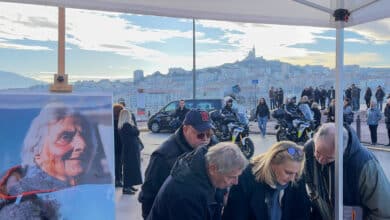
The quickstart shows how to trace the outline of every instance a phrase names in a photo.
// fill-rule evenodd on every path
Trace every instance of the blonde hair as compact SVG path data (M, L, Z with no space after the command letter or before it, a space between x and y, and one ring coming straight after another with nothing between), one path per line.
M122 128L125 123L129 123L130 125L134 126L135 124L132 118L132 115L128 110L124 109L122 110L121 110L119 114L118 125L118 129L122 129Z
M294 181L295 182L302 176L303 168L304 170L305 157L302 146L300 146L293 142L289 141L282 141L276 143L269 149L264 153L256 156L252 158L251 163L253 165L252 170L253 175L254 173L255 179L259 182L264 182L271 186L276 185L276 178L274 173L271 167L272 164L280 164L284 163L288 161L300 162L300 168L298 172ZM294 148L297 150L302 152L302 158L295 158L287 152L287 148Z

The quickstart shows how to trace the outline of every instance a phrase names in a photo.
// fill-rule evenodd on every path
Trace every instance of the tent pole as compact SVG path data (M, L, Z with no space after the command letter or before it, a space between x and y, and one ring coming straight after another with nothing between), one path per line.
M343 145L343 94L344 70L344 32L345 16L337 17L335 14L336 24L336 83L335 87L336 97L336 109L335 116L336 130L335 144L336 148L335 175L335 220L343 220L343 154L344 150ZM344 0L337 1L337 9L344 9L344 2Z
M195 45L196 47L195 42L196 41L195 34L195 18L193 18L193 99L196 99L196 50Z

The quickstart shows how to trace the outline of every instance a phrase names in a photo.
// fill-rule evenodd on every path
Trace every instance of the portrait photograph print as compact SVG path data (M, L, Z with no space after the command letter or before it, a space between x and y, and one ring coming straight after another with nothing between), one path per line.
M100 94L51 94L47 93L31 94L20 94L0 93L0 215L0 219L115 219L115 190L113 182L114 174L113 133L112 96Z

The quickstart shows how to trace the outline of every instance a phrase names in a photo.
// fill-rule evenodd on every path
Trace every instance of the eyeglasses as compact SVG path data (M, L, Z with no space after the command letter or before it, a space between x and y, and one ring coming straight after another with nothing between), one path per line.
M287 151L287 152L291 157L294 160L299 161L303 160L304 152L301 150L293 147L289 147L286 149L279 152Z

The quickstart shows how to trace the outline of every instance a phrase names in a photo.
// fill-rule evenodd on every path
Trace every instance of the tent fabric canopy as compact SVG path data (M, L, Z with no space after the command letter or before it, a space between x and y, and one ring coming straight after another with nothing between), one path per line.
M205 19L269 24L296 25L336 28L336 25L332 14L337 8L337 4L341 0L239 0L195 0L107 0L8 0L0 0L1 1L33 4L71 8L96 10L118 12L152 15L175 17ZM390 0L343 0L344 8L351 12L349 20L345 25L346 27L390 17ZM320 10L308 6L302 3L313 4L323 8L329 9L329 11Z

